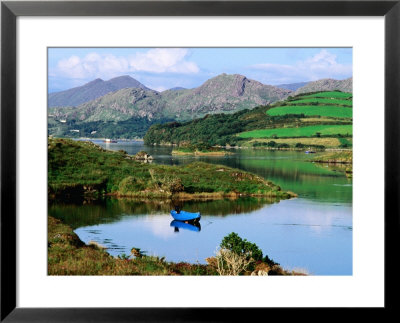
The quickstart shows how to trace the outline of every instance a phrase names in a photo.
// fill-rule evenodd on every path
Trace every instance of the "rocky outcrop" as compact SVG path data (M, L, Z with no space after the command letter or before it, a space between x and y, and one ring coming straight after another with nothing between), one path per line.
M294 92L294 95L296 95L304 93L324 91L331 91L338 90L344 92L352 93L352 77L350 77L350 78L342 80L328 79L322 79L317 81L311 82L310 82L306 85L298 89Z
M138 152L135 156L134 154L133 158L136 160L145 161L149 161L153 160L153 157L147 153L143 151Z

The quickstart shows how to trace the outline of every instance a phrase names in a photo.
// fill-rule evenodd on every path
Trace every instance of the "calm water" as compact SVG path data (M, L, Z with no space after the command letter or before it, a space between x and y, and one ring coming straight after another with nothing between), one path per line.
M142 149L154 157L154 163L175 165L189 163L196 160L227 165L255 173L271 180L286 190L290 190L298 194L298 198L275 203L266 199L244 198L237 200L224 200L201 202L182 202L183 209L190 211L200 211L202 215L199 227L189 225L179 226L173 223L169 212L173 205L168 201L143 202L125 199L107 199L84 204L53 204L49 206L49 214L61 219L73 227L80 238L86 243L92 240L104 245L112 255L129 254L132 247L137 247L151 255L164 256L169 261L185 261L195 263L206 263L205 258L215 255L216 250L223 237L232 232L236 232L243 238L255 243L272 259L288 269L302 268L315 275L352 275L352 180L345 177L343 168L332 168L306 161L310 156L301 152L254 150L234 150L235 154L223 157L171 156L172 147L146 147L140 142L128 142L107 144L94 141L109 149L117 150L122 149L133 155Z

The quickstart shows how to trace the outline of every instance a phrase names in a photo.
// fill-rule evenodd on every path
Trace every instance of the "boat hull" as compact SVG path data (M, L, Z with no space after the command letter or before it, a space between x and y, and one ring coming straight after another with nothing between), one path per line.
M180 211L178 214L175 210L172 210L170 213L173 218L178 221L184 221L182 222L189 221L199 221L201 217L200 212L194 213L184 211Z
M187 223L181 221L173 220L170 224L170 226L175 228L188 230L196 232L200 232L201 231L201 227L199 222L198 221Z

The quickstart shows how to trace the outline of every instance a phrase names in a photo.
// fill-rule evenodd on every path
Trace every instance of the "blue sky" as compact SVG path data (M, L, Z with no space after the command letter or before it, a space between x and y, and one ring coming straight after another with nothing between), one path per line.
M97 78L105 80L122 75L129 75L150 88L160 91L175 87L193 88L199 86L207 80L222 73L233 74L242 74L249 78L263 83L272 85L310 81L326 78L343 79L352 76L352 48L347 48L48 48L48 78L49 92L61 91L84 84Z

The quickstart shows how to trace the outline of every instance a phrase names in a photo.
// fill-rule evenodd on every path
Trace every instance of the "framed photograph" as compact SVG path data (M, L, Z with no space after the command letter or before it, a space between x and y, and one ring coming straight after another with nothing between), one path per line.
M390 296L398 282L393 257L397 252L399 202L399 27L400 4L396 1L82 1L66 2L3 1L1 7L1 187L1 321L10 322L38 320L59 322L108 321L232 321L240 311L264 314L271 308L365 308L395 309L394 299Z

